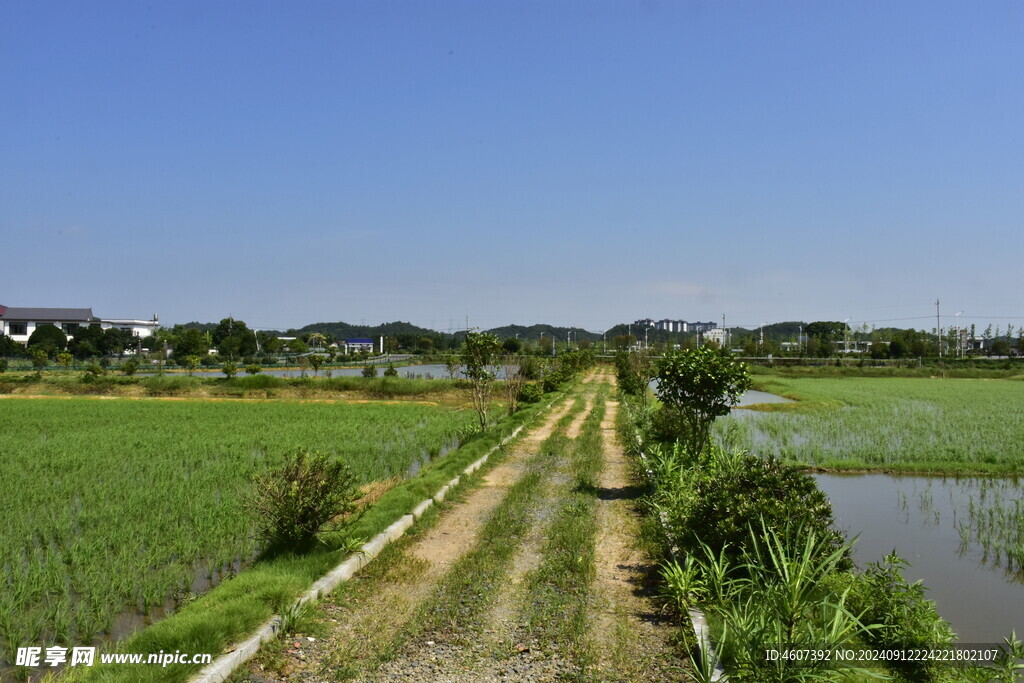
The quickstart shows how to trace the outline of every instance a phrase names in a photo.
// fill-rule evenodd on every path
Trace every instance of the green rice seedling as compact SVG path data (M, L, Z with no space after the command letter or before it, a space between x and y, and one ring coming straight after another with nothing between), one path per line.
M203 566L209 583L237 573L240 559L250 561L259 553L253 522L244 509L243 496L252 474L275 464L282 454L299 443L349 462L360 485L402 475L416 458L437 454L459 428L472 420L470 413L422 403L378 404L229 401L101 400L74 398L2 401L0 417L6 427L0 435L0 451L5 452L5 476L0 479L0 513L6 522L0 532L0 566L5 567L5 605L21 619L26 636L74 632L79 642L87 642L112 627L117 615L128 609L157 615L175 593L188 591ZM156 388L192 382L193 378L149 378ZM92 616L69 620L67 613ZM60 611L43 606L61 604Z
M783 411L744 411L745 418L722 420L718 432L758 453L781 453L790 461L832 469L876 469L962 473L1012 473L1024 471L1024 454L1004 448L1004 444L1024 442L1024 383L1011 381L984 381L964 379L935 380L922 378L776 378L769 389L802 399L796 407Z

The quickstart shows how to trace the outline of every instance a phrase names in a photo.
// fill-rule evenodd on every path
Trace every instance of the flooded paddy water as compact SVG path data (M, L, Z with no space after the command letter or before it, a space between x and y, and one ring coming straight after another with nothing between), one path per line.
M837 526L850 537L859 536L853 555L862 569L870 562L878 562L893 551L911 564L903 573L910 582L922 580L942 617L949 621L963 643L999 643L1015 629L1019 638L1024 632L1024 577L1019 560L1013 557L1012 545L1021 543L1020 511L1024 505L1024 484L1021 480L963 477L815 474L815 481L831 500ZM1001 521L1001 529L989 527L989 519Z
M894 551L910 564L903 572L909 582L922 581L941 616L951 624L961 643L1000 643L1013 631L1024 635L1024 479L1010 477L934 476L871 473L865 474L813 474L818 486L831 500L837 527L850 538L858 537L853 556L860 569L879 561ZM722 421L719 437L729 441L731 421L739 430L739 445L759 453L811 450L824 436L836 453L873 436L867 433L853 434L840 428L823 433L800 429L778 429L783 422L802 424L808 416L740 410ZM739 406L787 400L761 392L748 392ZM899 450L898 441L889 447Z

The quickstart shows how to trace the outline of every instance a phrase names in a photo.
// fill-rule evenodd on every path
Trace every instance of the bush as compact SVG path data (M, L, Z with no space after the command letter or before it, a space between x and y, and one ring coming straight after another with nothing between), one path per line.
M223 374L228 378L233 378L238 371L238 368L236 364L232 362L228 361L223 364L222 369Z
M85 371L86 375L98 376L107 374L105 368L99 364L95 363L90 363L85 367Z
M376 378L377 374L375 365L369 364L364 367L361 374L365 378Z
M773 457L762 458L712 447L705 453L694 458L678 447L674 454L657 456L658 470L677 474L661 477L658 501L666 511L671 542L684 553L699 554L702 542L716 551L722 550L734 561L739 561L747 547L752 529L781 529L791 525L800 529L801 537L792 539L796 543L803 543L803 534L812 534L831 549L839 548L844 540L842 534L832 528L833 518L830 503L811 477Z
M246 365L244 369L247 375L255 375L260 374L262 370L262 366L257 363L251 363Z
M132 376L138 371L140 364L138 360L134 358L130 358L122 364L122 368L123 373L127 376Z
M301 448L285 455L283 466L254 475L254 489L249 508L258 518L260 534L269 552L308 550L314 543L323 526L333 519L350 514L356 509L355 501L361 496L351 469L342 461L330 462L325 454ZM353 520L346 520L340 530L347 528Z
M880 624L882 628L868 633L866 639L869 644L879 649L894 648L909 650L932 647L936 644L949 644L954 636L949 626L938 614L933 603L925 598L925 589L919 580L911 585L902 577L902 571L908 564L893 552L878 563L870 563L866 571L860 576L850 575L851 589L849 602L853 611L859 613L864 623ZM939 680L943 662L923 660L895 663L894 668L909 679L922 681Z
M8 360L5 358L0 358L0 373L6 372L8 368Z
M393 364L389 363L388 367L387 367L383 373L384 377L397 377L399 373Z
M543 390L538 384L532 383L523 385L519 393L519 403L535 403L540 401L543 396Z

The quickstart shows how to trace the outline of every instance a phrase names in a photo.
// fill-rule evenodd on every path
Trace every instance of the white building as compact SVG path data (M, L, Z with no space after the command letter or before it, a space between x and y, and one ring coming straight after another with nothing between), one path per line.
M38 326L47 324L56 326L69 337L74 337L74 331L83 326L98 325L103 329L116 328L126 331L139 338L150 336L159 327L158 316L154 315L152 320L132 319L101 319L93 315L92 308L19 308L0 305L0 334L6 335L15 341L25 345Z
M705 331L704 334L704 342L716 342L720 347L724 347L726 343L727 331L721 328L713 328Z

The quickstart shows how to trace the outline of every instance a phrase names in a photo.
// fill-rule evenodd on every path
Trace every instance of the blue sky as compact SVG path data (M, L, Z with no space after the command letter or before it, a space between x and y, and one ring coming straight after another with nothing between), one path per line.
M1024 6L1011 2L475 2L60 2L9 0L0 4L0 233L3 237L0 303L12 306L92 306L100 316L159 316L168 323L237 317L263 328L285 328L317 321L380 322L401 319L434 328L549 322L599 330L641 317L726 320L738 324L821 318L932 328L937 296L945 317L962 310L964 322L1022 324L1024 307L1017 289L1024 250Z

